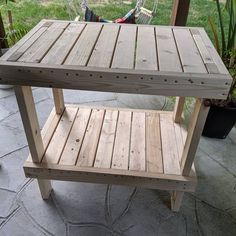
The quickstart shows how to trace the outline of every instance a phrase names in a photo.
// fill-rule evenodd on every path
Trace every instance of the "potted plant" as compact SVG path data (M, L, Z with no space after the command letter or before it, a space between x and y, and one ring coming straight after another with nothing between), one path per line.
M233 77L233 81L230 89L229 94L226 100L206 100L204 105L210 106L209 114L208 115L203 132L204 136L216 138L226 138L236 122L236 0L227 0L225 4L225 9L229 17L228 21L223 21L223 11L220 6L219 0L216 0L216 3L219 21L220 27L220 33L221 37L218 36L217 32L216 27L211 17L209 17L209 21L213 34L216 48L222 59L225 65ZM221 38L221 48L220 45L220 40Z

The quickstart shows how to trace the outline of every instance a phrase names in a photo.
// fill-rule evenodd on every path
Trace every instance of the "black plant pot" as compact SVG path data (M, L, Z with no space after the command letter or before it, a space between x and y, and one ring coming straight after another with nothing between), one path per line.
M229 133L235 124L236 122L236 107L220 107L212 105L210 108L203 131L203 136L222 139L226 138Z

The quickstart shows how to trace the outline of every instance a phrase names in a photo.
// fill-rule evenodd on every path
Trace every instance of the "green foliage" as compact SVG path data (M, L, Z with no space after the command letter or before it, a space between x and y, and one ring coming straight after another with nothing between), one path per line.
M236 0L226 0L225 7L221 8L219 0L216 0L216 6L218 14L218 18L220 29L220 33L217 33L217 27L211 17L209 17L209 22L212 30L215 43L218 52L221 56L226 66L229 70L233 77L233 81L228 99L228 102L236 102ZM223 16L224 11L225 13L226 11L227 15L228 21L224 21ZM219 41L221 41L221 46L219 42Z

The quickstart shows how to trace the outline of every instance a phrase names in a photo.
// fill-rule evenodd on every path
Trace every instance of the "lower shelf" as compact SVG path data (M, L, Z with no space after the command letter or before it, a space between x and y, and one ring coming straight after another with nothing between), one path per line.
M190 191L194 191L196 183L195 176L185 177L181 175L180 166L180 160L186 137L186 132L182 126L173 122L172 116L172 112L128 109L98 108L87 107L72 105L67 105L63 115L57 115L53 109L42 131L43 142L46 149L45 153L40 163L33 163L31 157L28 158L24 166L25 173L27 177L87 182L118 184L131 185L168 190Z

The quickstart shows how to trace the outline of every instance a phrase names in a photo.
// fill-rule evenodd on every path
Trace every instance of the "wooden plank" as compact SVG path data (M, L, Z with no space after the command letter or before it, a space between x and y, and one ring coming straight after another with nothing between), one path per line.
M205 28L200 28L199 31L203 41L209 53L213 59L215 63L216 64L218 69L221 74L229 74L229 73L223 62L221 58L217 52L211 41L208 36L204 29Z
M189 29L185 28L187 29L173 29L173 31L178 49L184 72L199 73L207 73L207 71L203 61L197 48L194 41Z
M68 138L62 154L59 163L63 165L75 165L78 156L83 140L88 123L90 116L91 113L91 109L81 108L79 108L79 110L77 114L73 125Z
M64 110L65 109L64 102L63 90L61 89L53 88L52 91L53 91L53 95L54 101L56 112L58 114L62 114L62 113Z
M45 55L52 46L60 36L68 25L68 23L54 23L45 31L46 32L39 37L25 52L18 60L18 61L23 62L36 62L34 63L40 62Z
M145 147L146 149L145 140L145 113L142 113L134 112L132 118L131 136L130 143L130 151L129 166L129 170L145 171L146 167L146 162Z
M100 109L93 109L92 112L85 135L80 152L78 158L77 164L75 165L82 166L93 166L97 148L100 135L101 129L103 123L104 115L105 111Z
M57 114L55 110L55 108L53 108L50 114L41 131L41 135L43 140L44 149L46 150L51 139L51 138L53 135L60 120L61 115ZM30 154L27 159L27 161L32 161L32 158Z
M88 66L92 66L103 67L109 68L110 66L115 47L118 34L120 26L116 24L112 25L107 25L105 24L101 32L88 63Z
M56 69L54 66L31 63L2 62L0 65L0 72L1 84L32 85L31 86L65 88L98 91L104 91L130 93L163 95L178 96L192 96L206 98L226 99L232 79L229 75L222 75L195 73L181 73L165 72L142 70L134 70L106 68L88 67L81 67L70 65L58 65ZM79 79L75 79L77 74L79 75Z
M134 66L135 46L137 27L133 26L122 25L120 29L120 30L115 51L112 63L112 68L123 68L132 69Z
M178 26L182 26L186 25L188 16L189 8L190 4L190 0L174 0L173 3L171 18L171 25Z
M171 194L171 210L175 212L178 212L180 208L184 194L184 192L182 191L173 191Z
M184 111L185 98L183 97L176 97L175 105L173 114L173 118L174 122L179 123L182 121L183 109Z
M42 162L47 163L58 163L59 160L62 152L66 143L68 137L76 115L78 109L76 108L68 108L70 107L66 108L62 115L62 116L55 132L52 138L44 156Z
M190 32L191 30L192 35L200 53L206 67L208 71L208 73L219 74L219 71L211 56L206 47L204 43L200 34L199 30L195 29L191 29Z
M85 26L85 24L81 24L71 23L65 30L55 43L50 49L45 56L41 62L41 63L48 64L62 64L66 58L71 49L80 35Z
M34 101L31 87L25 87L15 86L15 92L19 109L24 127L25 132L29 146L30 151L32 158L33 162L40 162L43 156L44 152L44 147L41 134L39 125L36 111Z
M40 21L33 29L32 29L13 46L12 45L11 49L6 52L0 59L1 61L4 60L8 60L8 58L12 56L15 52L27 42L41 27L46 27L45 24L45 20Z
M112 157L114 144L118 115L118 111L112 110L107 110L105 114L105 116L102 129L100 138L97 151L95 160L94 167L105 168L110 168L111 164Z
M176 140L175 133L172 116L167 114L160 114L160 118L161 136L162 145L163 161L164 173L167 174L180 174L180 166L179 162L177 145Z
M191 120L189 125L186 143L185 144L181 160L181 171L183 175L189 175L191 170L194 159L200 139L208 113L210 107L206 107L201 99L197 99L195 105Z
M137 38L137 44L136 55L135 68L138 69L153 70L157 70L158 66L157 59L157 53L155 36L154 27L140 26L138 27Z
M33 178L37 177L43 178L47 178L66 181L77 181L81 182L114 184L119 185L124 185L137 186L156 189L169 190L176 190L188 192L194 192L196 185L196 177L186 177L179 175L173 175L153 173L142 171L134 171L114 169L104 168L96 168L66 165L47 164L45 163L35 164L31 162L26 162L24 165L24 170L27 177Z
M96 43L103 25L101 24L98 25L94 24L87 24L80 37L77 41L67 58L64 64L69 65L79 65L83 66L87 65L87 63L90 57L94 47Z
M182 72L182 68L178 52L173 34L172 29L168 28L161 27L157 27L155 28L156 32L157 50L158 54L159 70L161 71L165 71Z
M116 134L114 148L112 162L112 168L115 169L122 169L126 170L128 169L129 159L130 137L131 129L131 119L132 113L127 111L120 111L119 114Z
M160 123L159 114L157 113L151 113L147 112L146 115L146 162L147 170L148 172L159 173L163 173L162 149L160 133Z
M48 28L49 27L44 27L42 26L39 30L32 35L32 37L31 37L17 50L8 58L8 61L13 61L13 62L18 60L31 45L32 47L32 43L33 45L34 43L41 35L45 33L45 32Z

